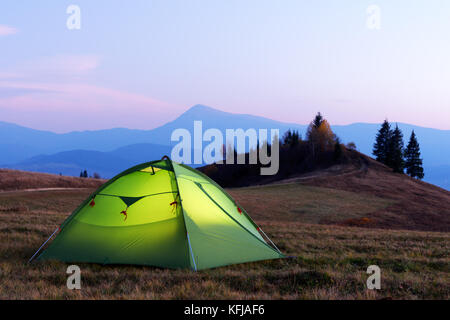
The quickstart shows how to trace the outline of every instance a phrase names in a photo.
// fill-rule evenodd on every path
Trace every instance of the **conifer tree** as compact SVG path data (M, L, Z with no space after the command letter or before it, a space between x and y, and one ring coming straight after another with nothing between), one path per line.
M299 133L298 130L293 130L289 129L283 136L282 143L283 145L291 147L294 147L299 144L299 142L301 138Z
M405 165L407 174L414 178L423 179L424 175L424 172L422 164L422 160L420 157L420 147L418 142L414 131L412 131L409 142L406 148L405 153Z
M389 122L385 119L376 136L376 141L373 147L373 154L376 158L376 160L388 166L390 162L389 151L389 144L391 139L392 131Z
M289 145L291 143L292 139L292 133L291 129L288 129L283 136L282 143L283 141L283 145Z
M401 131L396 124L396 128L393 131L389 142L388 153L388 161L387 165L391 167L395 173L404 173L404 148L403 135Z
M336 137L335 142L334 150L334 154L333 156L335 161L339 160L341 158L342 154L342 150L341 141L339 137Z
M324 119L320 112L318 112L314 119L312 123L315 128L318 129L321 125L324 120Z
M293 147L299 144L299 142L301 139L301 137L298 130L294 130L292 136L291 147Z

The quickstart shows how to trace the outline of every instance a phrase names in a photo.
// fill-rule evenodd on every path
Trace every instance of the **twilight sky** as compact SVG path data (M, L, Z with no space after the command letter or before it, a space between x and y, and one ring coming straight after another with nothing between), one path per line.
M443 129L450 129L450 0L303 1L299 0L143 0L121 1L102 0L40 1L6 0L0 2L0 120L36 128L61 132L119 127L150 129L168 122L193 105L203 104L229 112L254 114L286 122L308 123L319 109L332 124L346 124L356 122L380 122L384 119ZM81 8L81 30L69 30L65 24L69 16L65 11L73 3ZM371 4L381 8L379 31L368 28L367 21L372 14L366 11Z

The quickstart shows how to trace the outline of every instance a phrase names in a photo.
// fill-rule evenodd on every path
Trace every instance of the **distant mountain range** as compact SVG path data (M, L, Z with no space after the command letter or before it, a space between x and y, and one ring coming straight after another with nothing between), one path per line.
M215 127L224 133L227 128L234 129L241 128L245 130L251 128L279 129L281 135L289 129L299 130L304 138L307 125L279 122L266 118L244 114L232 114L201 105L195 105L173 121L152 130L139 130L120 128L92 131L73 132L62 134L32 129L0 121L0 166L16 169L71 175L79 175L80 171L86 169L90 173L97 172L103 177L109 178L134 164L161 158L164 154L170 155L172 148L177 142L171 142L171 133L178 128L185 128L193 134L193 120L202 120L203 130ZM450 130L441 130L416 126L402 123L397 124L403 132L406 144L410 134L414 129L420 143L425 170L425 181L426 181L450 190ZM348 125L335 125L331 127L344 143L354 142L360 152L370 155L379 124L357 123Z
M29 171L43 172L67 175L72 176L78 176L82 170L87 170L89 174L98 173L101 177L110 178L130 167L143 162L159 159L164 155L170 154L172 147L153 144L138 144L130 145L106 152L101 151L83 150L82 149L76 150L64 151L48 155L38 155L12 165L5 165L4 167Z

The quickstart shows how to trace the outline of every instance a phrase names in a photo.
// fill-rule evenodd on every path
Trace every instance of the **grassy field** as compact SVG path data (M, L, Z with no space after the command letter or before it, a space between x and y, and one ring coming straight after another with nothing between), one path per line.
M373 211L378 211L393 204L391 200L317 187L298 186L294 191L292 186L235 189L230 191L284 253L296 258L242 264L198 272L134 266L105 266L93 264L80 264L82 277L82 289L71 291L66 288L66 269L68 264L59 262L27 263L28 259L41 244L81 201L85 199L92 190L78 190L0 193L0 299L253 299L450 299L450 234L436 232L398 231L313 224L342 219L362 219ZM366 289L366 268L374 263L381 268L381 290L374 291ZM286 197L280 201L271 195L275 192Z

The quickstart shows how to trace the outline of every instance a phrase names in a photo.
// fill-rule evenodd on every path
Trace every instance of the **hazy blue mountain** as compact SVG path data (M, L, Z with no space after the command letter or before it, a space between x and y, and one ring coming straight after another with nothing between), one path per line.
M23 161L36 155L58 153L63 151L80 150L111 151L132 144L148 143L162 145L173 146L177 142L171 142L171 133L178 128L185 128L193 132L193 120L202 120L204 130L211 128L217 128L223 131L227 128L241 128L245 129L252 128L278 128L282 133L289 128L304 129L304 125L282 123L261 117L249 115L233 114L221 111L202 105L196 105L181 115L177 119L157 128L150 130L140 130L117 128L105 130L74 132L59 134L51 132L32 129L0 121L0 164L12 164Z
M425 181L432 183L448 190L450 190L450 165L442 165L438 166L431 166L425 167Z
M74 176L78 176L82 170L87 170L90 175L97 173L106 178L110 178L130 167L141 163L160 159L166 155L170 155L172 148L171 146L165 146L154 144L143 144L137 144L125 146L112 151L107 152L87 150L74 150L61 152L54 154L36 156L15 164L4 165L4 167L28 171L34 171Z
M49 155L39 155L13 165L6 165L6 167L29 171L43 172L75 176L78 176L82 170L87 170L89 174L97 173L106 178L110 178L130 167L141 163L159 159L171 152L171 147L152 144L136 144L119 148L109 152L82 150L71 150Z
M165 154L170 155L171 149L177 142L171 142L171 135L174 130L180 128L188 129L193 137L193 120L202 120L203 131L209 128L216 128L222 131L225 137L225 129L241 128L245 130L251 128L280 129L280 136L289 129L298 130L304 138L307 125L280 122L257 116L242 114L232 114L201 105L195 105L173 121L152 130L136 130L120 128L106 130L75 132L61 134L31 129L0 121L0 163L9 167L18 169L78 175L80 170L86 169L91 173L96 171L107 178L134 164L161 158ZM397 123L403 132L406 144L413 129L415 131L420 144L425 168L425 180L450 190L449 178L450 174L450 130L441 130L416 126L402 123ZM348 125L334 125L331 129L346 143L352 141L356 143L358 150L370 156L379 124L356 123Z
M0 164L7 164L16 163L37 155L57 153L62 151L79 150L111 151L120 147L138 143L148 143L155 140L155 136L151 130L137 130L121 128L117 128L105 130L74 132L59 134L51 132L32 129L4 122L0 122Z
M156 132L160 135L164 135L170 138L172 131L178 128L185 128L192 131L193 127L193 122L196 120L202 120L203 124L203 130L210 128L216 128L223 131L228 128L234 129L237 128L241 128L245 130L251 128L260 129L279 129L281 134L290 129L288 128L304 131L307 126L293 123L285 123L262 117L245 114L237 114L229 113L211 108L203 105L196 105L181 115L176 119L154 130Z
M50 155L42 155L33 157L25 161L12 165L6 166L11 168L29 171L43 172L73 176L78 176L82 170L87 170L91 175L95 172L99 173L102 177L111 177L119 170L123 170L130 166L131 163L123 158L117 157L106 152L81 150L74 150L70 151L66 151Z

